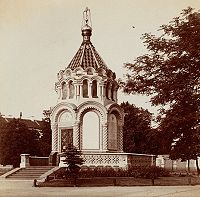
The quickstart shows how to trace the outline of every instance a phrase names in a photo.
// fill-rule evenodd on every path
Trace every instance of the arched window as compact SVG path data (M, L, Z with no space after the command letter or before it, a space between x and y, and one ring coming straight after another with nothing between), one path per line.
M74 97L74 88L73 81L70 81L69 84L69 97L70 99Z
M87 112L83 117L83 135L83 144L82 148L85 149L99 149L100 143L100 122L99 117L95 112L89 111L91 112Z
M67 85L64 81L62 84L62 98L63 100L67 98Z
M112 85L111 93L111 97L112 101L115 101L115 87L116 86Z
M98 97L97 94L97 81L95 80L93 81L92 82L92 91L91 89L92 93L92 97L94 98L97 98Z
M117 118L114 114L110 114L109 118L108 119L108 148L112 150L117 150L117 142L118 144L117 140L118 126L118 124Z
M88 76L89 75L93 75L93 71L92 68L88 68L87 71Z
M88 98L88 82L85 78L85 80L83 80L83 96L84 98Z

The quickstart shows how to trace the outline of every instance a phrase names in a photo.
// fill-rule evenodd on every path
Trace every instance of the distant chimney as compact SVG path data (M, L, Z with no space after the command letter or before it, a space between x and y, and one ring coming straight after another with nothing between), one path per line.
M20 120L22 117L22 112L20 112Z

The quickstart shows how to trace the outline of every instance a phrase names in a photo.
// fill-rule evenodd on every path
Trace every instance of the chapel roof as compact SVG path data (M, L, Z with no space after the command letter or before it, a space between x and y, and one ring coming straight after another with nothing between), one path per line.
M89 20L88 11L90 15L89 9L86 8L86 9L83 14L85 13L84 24L82 27L81 32L82 30L83 41L80 47L68 66L67 68L69 68L72 70L73 70L78 67L82 67L84 70L89 67L93 67L96 70L100 68L102 68L106 70L108 70L108 68L103 60L98 53L93 45L90 40L90 38L92 34L92 29L90 25L88 23Z
M108 69L102 58L100 56L91 42L85 43L87 42L83 42L75 55L68 66L68 68L72 69L73 70L78 67L82 67L84 70L89 67L93 67L96 71L99 68L104 68L102 69L108 70Z

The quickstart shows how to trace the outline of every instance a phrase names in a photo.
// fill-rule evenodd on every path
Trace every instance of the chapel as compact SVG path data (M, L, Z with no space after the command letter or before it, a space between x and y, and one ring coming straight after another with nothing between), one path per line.
M50 114L52 134L52 149L50 157L53 166L53 156L57 155L58 165L62 167L65 165L62 161L62 153L69 147L74 146L81 151L84 161L84 165L91 166L109 166L126 167L130 164L135 163L134 156L132 155L137 155L137 161L140 156L136 154L127 153L123 153L123 132L124 114L122 109L117 103L118 85L115 72L110 70L97 51L91 41L92 33L90 11L87 7L83 14L83 23L81 28L82 42L78 50L67 67L57 73L57 81L54 86L58 96L58 103L51 109ZM141 156L142 161L146 163L151 163L151 156L147 160Z
M122 130L123 124L123 118L124 116L123 111L117 103L117 92L119 87L116 78L116 74L111 70L108 67L96 50L91 41L92 31L90 14L90 10L86 9L83 13L83 24L81 29L81 33L83 40L78 50L67 67L59 72L57 75L58 80L55 85L55 89L58 95L58 103L51 111L52 143L52 152L62 153L67 147L72 145L84 153L98 153L123 152L123 134Z

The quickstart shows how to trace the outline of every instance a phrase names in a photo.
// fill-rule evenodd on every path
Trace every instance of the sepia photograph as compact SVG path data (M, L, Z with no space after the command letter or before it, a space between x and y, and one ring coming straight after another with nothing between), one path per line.
M149 197L198 197L200 192L200 31L200 0L61 0L0 0L0 88L1 92L0 105L0 197Z

